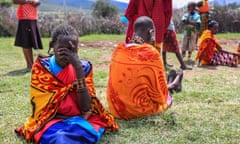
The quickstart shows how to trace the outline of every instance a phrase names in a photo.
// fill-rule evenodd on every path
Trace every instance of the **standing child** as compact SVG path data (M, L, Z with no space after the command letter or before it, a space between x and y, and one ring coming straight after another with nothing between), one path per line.
M193 69L185 64L181 55L178 41L176 35L175 27L172 18L171 21L166 33L164 34L163 47L162 55L163 61L165 67L169 67L173 66L169 64L167 62L166 54L167 52L171 52L175 53L178 60L181 66L180 67L181 69L186 70L186 69L190 70Z
M191 56L194 49L197 47L196 42L197 34L197 30L199 30L201 21L200 18L199 14L195 12L195 10L196 4L193 2L191 2L187 4L188 11L187 13L183 15L182 19L182 23L183 21L185 27L184 28L183 36L182 47L182 56L185 57L186 53L187 50L188 52L188 61L192 62Z

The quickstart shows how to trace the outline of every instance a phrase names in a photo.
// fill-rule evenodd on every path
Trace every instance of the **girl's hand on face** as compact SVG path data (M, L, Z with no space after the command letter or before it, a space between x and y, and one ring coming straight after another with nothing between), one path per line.
M77 66L77 65L79 62L79 58L77 54L77 52L75 52L67 48L58 48L57 52L59 56L60 59L63 60L67 61L67 62L72 64L73 66Z

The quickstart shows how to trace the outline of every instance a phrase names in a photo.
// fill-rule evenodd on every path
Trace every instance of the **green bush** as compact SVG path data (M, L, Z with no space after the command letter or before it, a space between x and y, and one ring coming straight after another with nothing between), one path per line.
M101 33L106 34L121 34L125 32L125 30L124 26L120 21L118 17L117 13L113 15L106 17L101 17L99 18L94 16L91 12L87 11L79 11L74 13L70 13L67 15L62 14L64 13L56 12L41 12L39 13L38 26L42 37L47 37L51 36L51 33L54 27L59 24L64 22L67 23L71 24L72 26L76 28L80 36L84 35L93 34L93 33L97 34ZM14 8L1 7L0 12L0 36L15 36L17 27L17 23L18 21L16 15L16 9Z
M0 36L14 36L16 32L17 26L17 19L14 11L10 8L4 7L0 7Z
M97 17L110 18L115 17L117 16L119 12L117 11L119 11L117 7L111 4L110 4L109 0L97 0L93 5L93 12L92 10L93 15Z
M125 32L124 25L118 20L120 19L114 18L110 19L106 19L102 18L103 19L99 19L98 22L100 25L100 33L109 34L123 34Z

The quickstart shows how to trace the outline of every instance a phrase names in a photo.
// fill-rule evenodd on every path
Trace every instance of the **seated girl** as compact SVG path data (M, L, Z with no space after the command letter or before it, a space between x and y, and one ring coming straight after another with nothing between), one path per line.
M224 65L228 66L237 67L238 63L238 56L240 56L240 54L238 54L226 51L227 50L223 50L220 44L216 38L215 35L218 30L219 24L218 26L218 22L211 20L208 25L208 29L204 31L203 32L199 40L199 49L196 58L197 61L198 59L198 66L203 65Z
M75 29L69 25L60 25L54 29L52 36L52 40L50 43L50 47L54 49L54 55L47 57L38 57L32 68L30 98L32 109L32 113L25 124L15 130L17 134L23 137L28 142L32 142L46 144L64 144L69 143L73 144L88 143L95 143L99 141L103 133L107 130L114 131L118 129L118 126L111 115L107 113L95 94L92 72L92 66L90 62L85 60L79 60L78 53L78 35Z

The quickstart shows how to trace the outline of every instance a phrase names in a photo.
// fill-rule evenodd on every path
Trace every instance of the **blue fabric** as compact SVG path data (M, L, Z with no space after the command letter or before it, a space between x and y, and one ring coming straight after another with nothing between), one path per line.
M128 25L128 21L129 22L126 16L121 16L120 19L120 21L126 24L127 25Z
M40 140L40 144L90 144L95 143L99 141L104 132L104 128L100 128L98 132L95 131L95 130L89 122L82 118L78 116L74 116L76 117L72 117L65 120L57 123L51 126L42 136Z
M52 73L55 75L58 73L63 69L56 63L55 56L51 56L53 57L48 58L50 57L46 58L40 60L42 61L40 61L44 66L46 68ZM87 76L87 74L91 71L92 67L91 63L89 61L85 60L80 60L82 64L83 72L84 70L84 75Z
M58 73L62 71L61 65L60 67L56 62L55 56L52 56L50 59L50 68L49 66L50 71L54 74L52 75L57 75Z

